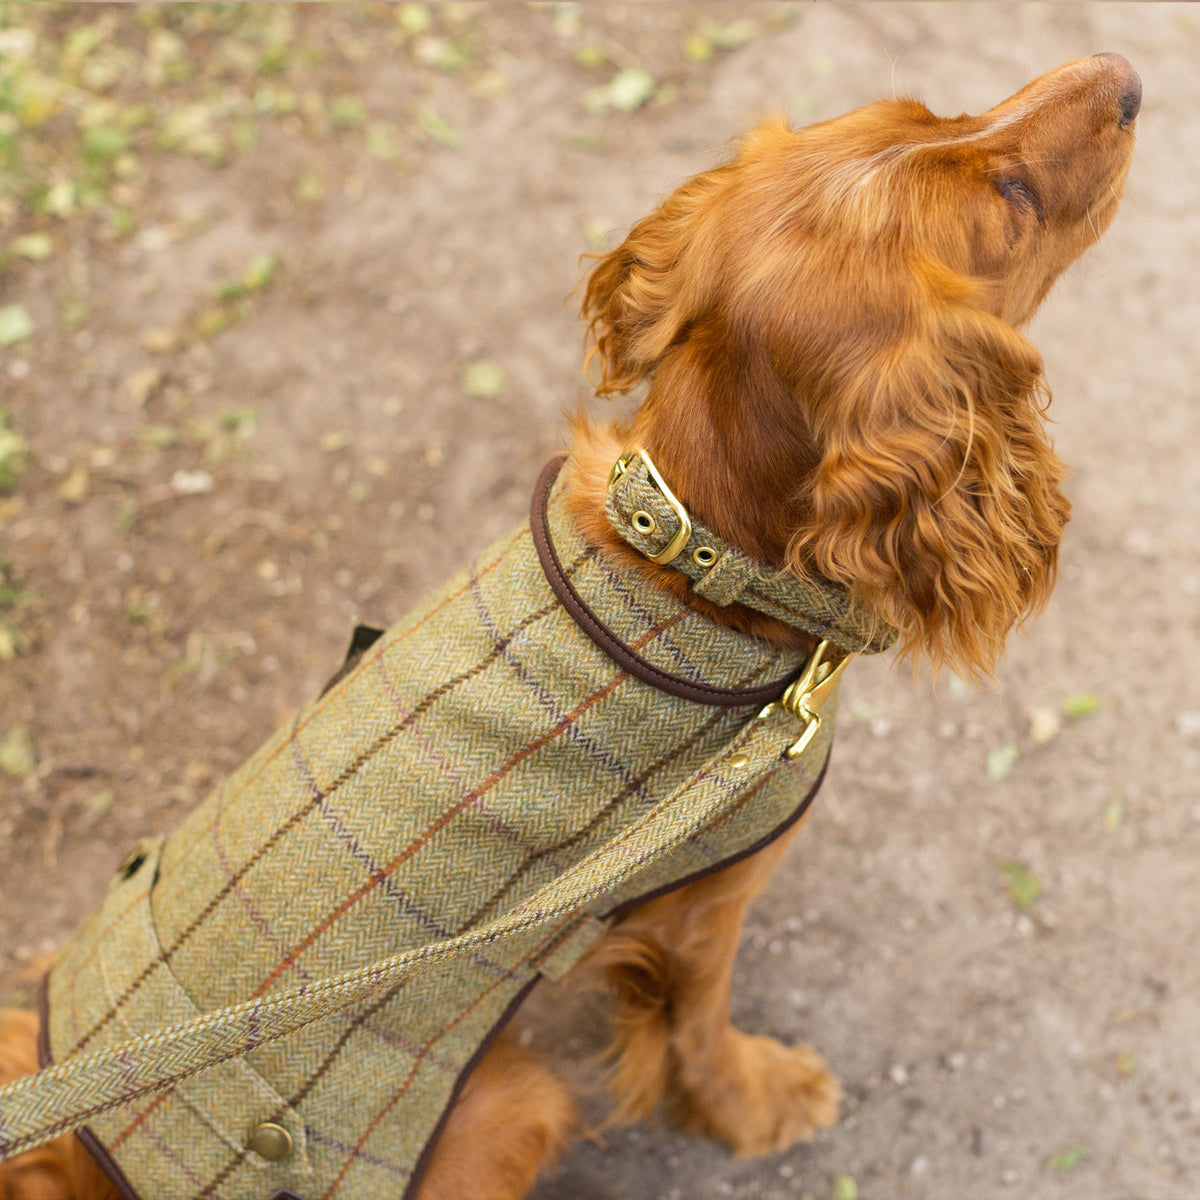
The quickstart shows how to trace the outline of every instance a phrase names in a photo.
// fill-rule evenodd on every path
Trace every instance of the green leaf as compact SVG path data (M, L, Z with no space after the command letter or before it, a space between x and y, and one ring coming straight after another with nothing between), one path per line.
M633 111L641 107L653 97L657 85L653 75L642 67L628 67L619 71L608 86L608 99L612 107L625 112Z
M279 258L270 252L257 255L252 261L242 281L247 290L255 291L262 290L270 285L279 266Z
M0 493L14 487L20 475L28 464L28 445L22 436L14 430L8 427L4 414L0 411Z
M858 1200L858 1187L854 1178L849 1175L843 1174L837 1176L833 1181L831 1189L832 1200Z
M139 444L155 449L161 449L178 445L180 438L178 430L170 426L161 424L147 424L140 427L135 434Z
M1121 797L1117 795L1111 795L1106 803L1103 815L1103 827L1107 833L1113 833L1120 827L1123 817L1123 803Z
M722 25L713 27L710 32L710 36L715 44L722 49L737 49L760 35L762 31L760 23L752 18L739 18Z
M36 327L26 308L17 302L0 308L0 347L6 347L32 336Z
M358 127L365 124L367 116L367 111L365 103L360 97L352 96L343 96L335 99L331 104L329 110L330 120L335 127L342 128Z
M83 143L85 158L90 162L96 164L107 162L125 149L128 143L127 136L123 130L108 125L86 130Z
M54 248L53 241L49 234L43 233L31 233L14 239L9 245L9 249L15 256L34 261L44 261L53 255Z
M1073 719L1091 715L1099 710L1101 702L1099 696L1091 693L1076 693L1069 696L1063 701L1062 708L1066 716Z
M417 117L420 128L426 135L447 148L456 148L460 145L462 137L459 131L448 121L434 110L425 106L418 111Z
M1008 776L1018 761L1019 753L1017 746L1012 743L989 751L987 756L985 769L988 779L994 782L999 782Z
M34 775L37 768L36 757L32 737L27 727L21 723L11 727L0 741L0 769L18 778L27 779Z
M469 365L463 370L462 384L465 394L472 397L485 398L495 398L507 387L507 376L502 366L492 362L480 361Z
M1048 1166L1053 1170L1068 1171L1075 1169L1087 1155L1087 1147L1081 1144L1072 1147L1049 1160Z
M584 45L575 49L573 57L579 65L589 69L596 69L606 64L609 60L607 54L599 47L592 45Z
M1010 862L1000 865L1000 871L1008 877L1009 894L1020 909L1027 910L1042 891L1041 881L1020 863Z
M427 32L432 27L432 18L428 5L421 3L401 3L396 14L397 22L404 31L409 34L419 34Z

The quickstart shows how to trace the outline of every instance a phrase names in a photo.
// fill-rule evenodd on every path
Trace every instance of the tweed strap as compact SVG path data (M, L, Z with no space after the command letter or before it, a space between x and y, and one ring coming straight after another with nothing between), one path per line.
M745 554L691 515L670 491L645 450L637 449L622 456L614 467L605 511L609 521L620 537L652 561L667 565L691 578L693 593L721 607L738 603L831 642L850 653L875 653L885 650L895 640L896 630L873 620L852 604L848 589L824 579L804 580Z
M633 877L695 837L725 809L767 777L796 745L796 722L785 704L771 704L669 795L643 813L621 833L499 917L460 934L387 957L368 966L224 1007L99 1050L81 1053L0 1089L0 1161L84 1124L103 1113L169 1088L211 1067L243 1056L324 1018L406 985L424 970L513 937L544 928L551 933L551 947L572 937L582 923L595 920L586 909L616 892Z

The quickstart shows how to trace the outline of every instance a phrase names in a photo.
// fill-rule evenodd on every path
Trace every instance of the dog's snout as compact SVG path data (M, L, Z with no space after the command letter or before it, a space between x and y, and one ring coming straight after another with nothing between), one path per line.
M1121 116L1119 123L1124 127L1132 123L1139 113L1142 99L1142 80L1129 62L1123 55L1113 52L1104 52L1093 56L1104 60L1109 69L1113 71L1119 88L1118 105Z

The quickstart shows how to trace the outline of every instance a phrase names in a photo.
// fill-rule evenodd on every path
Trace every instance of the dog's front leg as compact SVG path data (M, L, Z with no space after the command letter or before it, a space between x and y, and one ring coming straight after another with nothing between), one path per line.
M749 858L641 906L626 916L592 953L593 965L603 970L615 994L618 1007L613 1078L618 1118L650 1117L662 1098L672 1120L686 1130L723 1141L739 1156L778 1152L835 1121L841 1090L819 1055L809 1046L786 1047L772 1038L743 1034L729 1023L731 972L747 903L761 891L789 841L790 833Z
M539 1172L560 1154L578 1123L578 1112L563 1083L505 1030L481 1058L455 1104L433 1152L428 1169L418 1193L418 1200L519 1200L527 1194Z

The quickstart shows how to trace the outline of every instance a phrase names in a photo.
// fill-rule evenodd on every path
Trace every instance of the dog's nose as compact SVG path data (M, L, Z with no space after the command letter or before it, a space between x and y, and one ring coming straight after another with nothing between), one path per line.
M1142 97L1142 82L1140 77L1125 57L1119 53L1104 52L1093 56L1105 60L1108 66L1112 69L1119 85L1118 103L1121 115L1120 125L1127 127L1139 114Z

